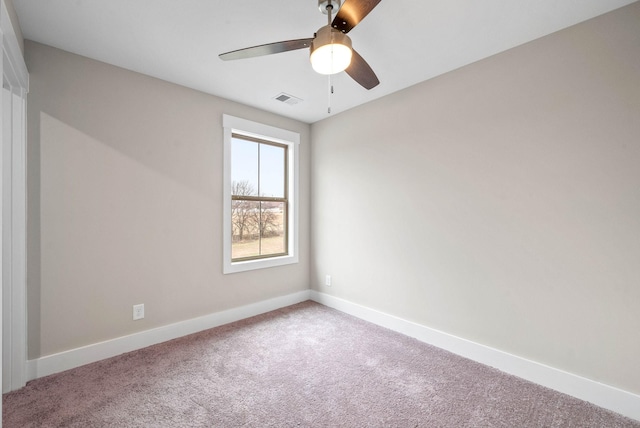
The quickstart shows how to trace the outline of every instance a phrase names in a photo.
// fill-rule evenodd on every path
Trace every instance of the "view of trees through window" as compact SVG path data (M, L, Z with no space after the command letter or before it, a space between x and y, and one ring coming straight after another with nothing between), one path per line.
M231 155L232 169L232 202L231 206L232 212L231 220L232 234L232 261L278 256L287 254L287 168L287 150L286 146L233 134Z

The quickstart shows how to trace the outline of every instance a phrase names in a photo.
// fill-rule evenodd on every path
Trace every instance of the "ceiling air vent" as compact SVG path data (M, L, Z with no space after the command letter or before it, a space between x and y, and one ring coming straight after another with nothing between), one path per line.
M280 102L282 102L289 105L294 105L299 103L303 101L303 100L294 96L285 93L281 93L275 97L273 98L276 100Z

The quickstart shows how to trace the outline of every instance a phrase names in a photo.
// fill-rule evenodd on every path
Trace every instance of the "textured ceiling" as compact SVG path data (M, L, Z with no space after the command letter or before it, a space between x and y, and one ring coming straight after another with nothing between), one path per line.
M316 0L274 0L270 1L242 0L111 0L107 1L87 0L13 0L25 38L98 60L309 123L326 118L329 102L335 114L623 6L635 2L628 0L439 0L383 0L350 34L354 47L373 68L382 83L368 92L343 72L332 78L335 90L329 101L328 78L315 73L310 66L307 49L263 57L225 62L217 54L246 47L285 40L312 37L315 31L326 23L326 16L319 12ZM285 104L273 98L283 92L304 100L296 105Z

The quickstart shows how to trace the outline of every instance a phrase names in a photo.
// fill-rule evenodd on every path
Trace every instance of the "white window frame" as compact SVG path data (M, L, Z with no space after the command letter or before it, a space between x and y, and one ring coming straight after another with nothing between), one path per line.
M299 159L298 151L300 140L300 134L295 132L224 114L223 116L224 144L223 156L224 160L223 173L223 273L227 274L286 265L295 263L299 261L298 250L299 225L298 190ZM232 134L238 134L286 145L288 156L288 181L289 201L287 221L288 235L288 255L279 256L260 259L232 262L232 232L231 206L232 200L231 189L231 150Z

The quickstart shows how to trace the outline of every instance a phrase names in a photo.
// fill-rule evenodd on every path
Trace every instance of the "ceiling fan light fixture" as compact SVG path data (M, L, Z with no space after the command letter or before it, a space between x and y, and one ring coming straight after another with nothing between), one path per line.
M310 54L310 59L313 69L318 73L327 75L331 74L335 74L345 70L350 64L352 56L352 46L351 39L345 34L326 25L320 29L312 43Z

